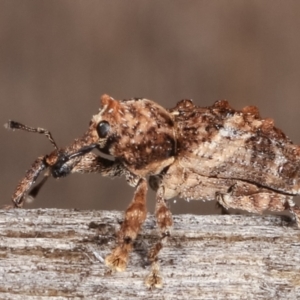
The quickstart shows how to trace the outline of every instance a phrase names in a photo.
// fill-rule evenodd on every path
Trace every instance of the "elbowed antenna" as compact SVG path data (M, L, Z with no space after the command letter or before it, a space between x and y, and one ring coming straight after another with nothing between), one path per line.
M70 154L65 157L66 160L69 160L79 156L82 156L90 152L94 149L98 147L98 144L94 143L95 144L91 144L87 146L84 146L81 148L76 152Z
M19 184L15 193L12 198L15 207L21 207L26 200L32 201L37 195L44 184L47 180L49 176L49 172L45 173L45 175L41 182L38 184L26 195L26 192L34 182L42 170L47 167L42 159L34 164L33 168L28 171L25 177L25 181ZM4 124L4 127L9 130L22 130L35 133L44 134L55 148L55 150L59 150L58 147L49 131L43 128L38 127L36 128L25 125L15 121L10 120Z
M8 122L4 124L4 127L9 130L16 130L14 129L20 130L24 130L24 131L36 133L43 134L47 137L56 150L58 150L58 147L53 138L50 132L50 131L47 130L43 128L38 127L36 128L21 124L21 123L15 121L9 120Z

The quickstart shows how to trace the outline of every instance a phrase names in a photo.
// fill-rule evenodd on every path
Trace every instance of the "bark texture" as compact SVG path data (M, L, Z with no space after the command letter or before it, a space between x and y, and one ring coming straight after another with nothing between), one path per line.
M104 266L104 258L115 245L115 234L120 225L122 213L114 211L83 211L50 209L24 210L0 210L0 299L139 299L300 299L300 232L287 217L275 216L216 215L212 216L180 215L174 216L174 226L172 234L160 255L161 261L161 273L163 277L164 285L162 289L148 290L143 283L150 270L147 260L147 251L158 238L154 218L149 215L137 240L126 271L122 273L112 273Z

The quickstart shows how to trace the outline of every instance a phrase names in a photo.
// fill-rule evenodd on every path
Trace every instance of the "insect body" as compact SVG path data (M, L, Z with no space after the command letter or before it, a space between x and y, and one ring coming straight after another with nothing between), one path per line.
M255 107L246 107L240 111L232 109L226 101L217 101L214 105L204 108L195 106L191 100L181 100L174 109L167 110L154 102L146 99L134 99L118 101L104 94L101 98L101 107L99 113L93 117L86 133L66 148L59 149L54 142L50 133L44 129L28 127L15 122L8 122L7 127L42 133L47 135L55 148L53 152L37 159L21 181L12 197L15 207L21 207L28 193L34 196L44 181L29 193L30 188L42 170L46 170L46 174L55 177L62 177L72 173L97 173L112 177L124 175L129 184L136 188L133 199L126 211L124 220L118 233L117 246L106 259L106 263L110 268L120 271L125 269L133 243L146 217L147 176L151 188L156 190L156 199L155 214L162 239L149 251L149 258L152 263L152 271L146 282L148 286L161 286L161 279L158 272L157 256L172 225L172 216L167 206L167 200L176 196L198 200L216 200L225 208L237 208L259 213L265 210L280 211L288 209L292 212L299 227L300 209L293 203L293 197L300 194L300 147L292 143L280 130L275 127L271 119L261 119ZM108 160L89 151L96 149L112 156L115 160Z

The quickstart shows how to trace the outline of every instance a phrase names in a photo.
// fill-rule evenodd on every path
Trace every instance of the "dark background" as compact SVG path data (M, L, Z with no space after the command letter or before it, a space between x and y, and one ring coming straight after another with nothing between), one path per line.
M167 107L173 107L177 101L183 98L192 98L199 106L211 105L216 99L228 99L232 106L239 109L247 105L258 105L263 116L275 118L277 126L285 131L295 143L300 143L300 56L300 1L224 0L197 1L183 0L165 0L63 1L21 0L8 1L0 0L0 123L5 123L9 118L29 125L44 127L51 131L59 146L65 146L85 131L92 116L98 112L100 94L107 93L117 99L136 97L145 97L156 101ZM124 179L112 180L96 175L78 175L59 180L49 180L36 201L27 207L52 207L90 209L113 209L124 210L130 201L134 190L128 186ZM44 136L22 132L8 132L3 127L0 131L1 138L0 161L1 176L0 187L2 193L1 204L7 204L18 182L37 156L51 152L53 148ZM213 211L215 205L196 201L189 203L177 200L172 206L172 212L208 213ZM154 194L148 196L149 209L153 210Z

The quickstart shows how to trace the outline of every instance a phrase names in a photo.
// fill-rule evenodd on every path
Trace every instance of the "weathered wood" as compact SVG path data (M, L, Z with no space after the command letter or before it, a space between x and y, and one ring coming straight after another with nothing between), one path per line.
M158 239L153 217L149 216L136 243L127 270L122 273L111 273L104 265L104 258L114 246L114 235L122 218L122 214L118 212L102 211L80 211L49 209L0 211L0 299L63 299L68 298L77 299L81 298L90 299L300 299L300 231L280 216L246 216L238 215L208 216L182 215L174 216L175 223L172 235L161 254L161 270L164 280L163 289L149 290L144 286L144 280L149 271L146 257L147 249Z

